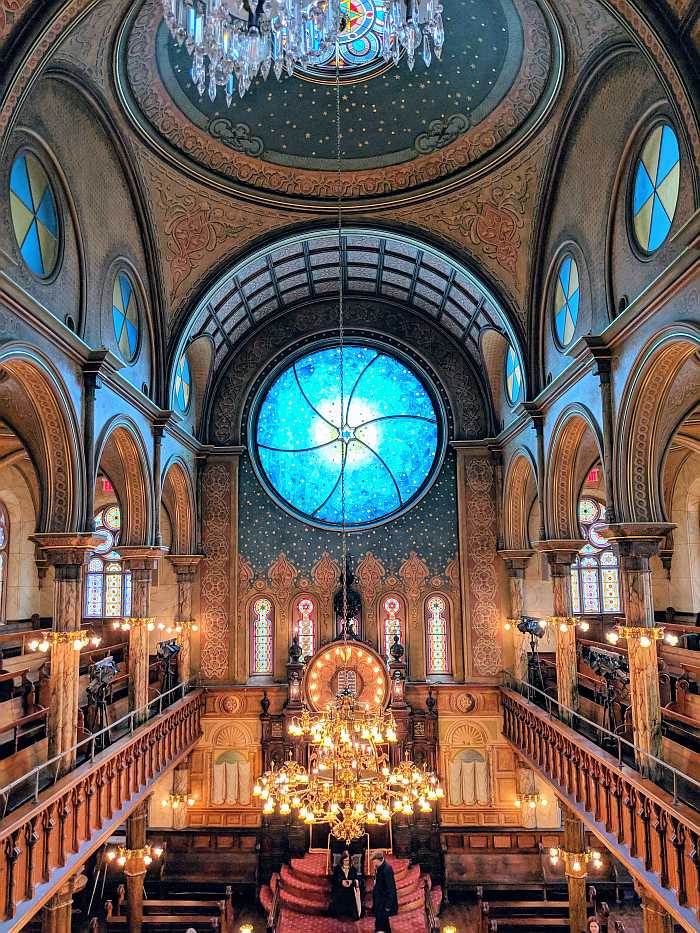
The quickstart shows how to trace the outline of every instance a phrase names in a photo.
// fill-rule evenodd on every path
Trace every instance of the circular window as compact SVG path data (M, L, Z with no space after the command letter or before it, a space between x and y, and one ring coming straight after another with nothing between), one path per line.
M558 267L553 309L556 338L562 348L567 347L573 339L578 321L580 296L579 273L577 263L571 255L567 254L562 259Z
M406 511L422 497L435 479L444 454L445 436L444 412L432 384L413 365L373 346L353 343L343 348L343 387L340 376L341 355L339 346L322 348L301 357L272 375L257 397L251 413L250 432L253 461L258 477L275 501L301 519L319 526L361 528L384 522Z
M174 392L175 405L180 412L184 414L188 411L191 398L191 374L189 362L186 353L182 353L177 366L175 375Z
M520 399L522 392L522 384L523 380L522 371L522 367L518 355L513 347L509 343L506 353L506 370L505 377L506 393L508 401L511 405L515 405Z
M14 233L23 261L31 272L40 277L47 278L54 272L58 260L60 240L59 233L59 220L56 198L47 174L37 157L32 152L22 152L14 160L10 174L10 209Z
M340 10L345 22L345 27L338 37L337 53L340 79L367 77L369 73L378 67L383 68L387 66L381 53L386 13L385 3L381 0L340 0ZM308 66L297 70L301 76L336 77L336 49L332 48L323 54L318 54L313 63Z
M113 298L112 311L115 336L120 353L126 362L131 362L135 359L138 348L140 323L138 301L132 281L126 272L122 271L115 276L113 288Z
M650 254L661 246L669 234L677 206L680 176L680 156L678 140L675 132L668 123L659 123L651 130L644 141L635 169L632 191L632 225L637 246L645 253Z

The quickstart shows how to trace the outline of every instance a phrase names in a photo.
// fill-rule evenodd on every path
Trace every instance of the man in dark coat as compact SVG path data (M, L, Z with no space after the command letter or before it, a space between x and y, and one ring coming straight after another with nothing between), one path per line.
M375 933L391 933L390 917L398 914L398 900L397 891L393 869L385 859L384 854L380 852L373 856L372 861L375 868L373 895L373 912L375 919Z

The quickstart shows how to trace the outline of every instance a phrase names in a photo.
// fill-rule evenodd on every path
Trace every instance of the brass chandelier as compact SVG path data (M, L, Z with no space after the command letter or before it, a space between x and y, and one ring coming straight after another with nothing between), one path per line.
M309 743L309 769L291 759L279 767L274 764L255 785L252 793L263 801L263 814L288 815L294 811L307 824L328 823L333 836L348 843L366 832L366 826L387 824L394 813L412 814L417 806L421 812L430 812L434 803L445 795L437 777L424 767L418 768L407 758L397 767L389 768L388 746L397 742L396 725L391 711L373 710L358 702L350 692L344 690L321 713L311 714L306 708L289 726L289 734L295 737L307 736Z
M274 762L253 787L253 794L263 801L263 814L287 816L294 811L306 824L327 823L333 836L347 843L365 834L367 826L387 824L395 814L411 815L417 807L426 814L444 794L436 775L424 767L418 767L407 758L394 768L390 766L389 747L398 741L396 723L391 711L361 703L350 690L344 689L321 712L313 713L306 708L291 721L288 731L292 738L308 737L308 767L303 766L290 755L289 760L278 766ZM343 254L342 215L342 149L340 79L339 62L336 57L335 90L336 94L337 229L339 262ZM344 353L345 337L343 276L339 271L339 388L341 420L345 417L345 386ZM343 649L338 653L346 671L351 655L348 640L349 618L348 581L346 572L342 577L343 623ZM347 568L347 539L345 469L340 473L342 567Z

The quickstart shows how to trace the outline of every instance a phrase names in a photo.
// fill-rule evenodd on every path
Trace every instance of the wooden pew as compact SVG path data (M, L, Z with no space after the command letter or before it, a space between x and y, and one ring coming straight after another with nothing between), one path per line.
M144 899L144 915L154 913L159 914L170 913L175 915L199 913L203 912L213 916L218 909L221 933L234 933L234 915L232 893L232 887L227 885L223 893L217 892L197 892L186 899L175 895L165 898L156 898L148 897ZM117 887L116 907L109 900L105 904L105 914L114 917L126 915L126 886L122 884Z

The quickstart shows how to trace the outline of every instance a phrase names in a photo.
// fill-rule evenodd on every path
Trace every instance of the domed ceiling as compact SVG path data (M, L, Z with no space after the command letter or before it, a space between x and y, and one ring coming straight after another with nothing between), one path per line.
M419 58L412 73L405 62L386 65L380 55L378 38L384 14L384 0L346 0L349 26L341 47L341 102L344 198L355 199L404 197L420 188L445 188L505 157L544 112L552 98L560 66L558 36L539 4L531 0L444 0L446 37L442 60L427 67ZM213 102L193 85L189 53L173 41L164 24L160 0L145 0L132 14L121 33L118 57L120 90L125 107L141 131L163 152L193 174L256 199L281 202L334 200L337 196L335 67L332 62L287 78L258 80L242 100L235 94L229 105L222 88Z

